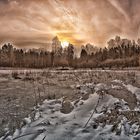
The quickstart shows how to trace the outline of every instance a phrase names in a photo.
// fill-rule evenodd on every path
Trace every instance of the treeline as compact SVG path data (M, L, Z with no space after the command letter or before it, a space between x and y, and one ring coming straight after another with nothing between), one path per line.
M74 49L72 45L70 44L68 48L66 50L62 50L61 53L57 54L57 52L53 52L46 51L39 49L28 49L30 50L20 49L15 48L9 43L3 45L0 50L0 67L18 67L35 68L44 68L49 67L66 66L71 66L71 61L72 63L74 53L73 49Z
M98 67L102 68L107 67L111 68L112 67L136 67L140 65L140 46L132 46L134 47L126 46L123 45L121 46L109 49L106 48L102 49L101 48L98 52L91 54L93 55L88 55L85 50L83 50L81 51L81 55L80 59L77 59L77 67L89 67L94 68Z
M64 49L61 45L60 40L56 37L54 38L52 44L52 51L47 51L40 49L27 49L29 50L15 48L14 46L8 43L3 45L0 50L0 66L3 67L17 67L36 68L57 67L61 66L64 67L85 68L101 68L110 67L108 68L117 67L135 67L140 66L140 44L130 40L125 39L121 39L121 38L117 36L114 40L112 39L108 42L108 46L107 48L97 49L95 52L94 46L90 45L82 46L81 50L80 57L73 57L75 56L74 47L72 44L68 44L70 45ZM94 50L93 52L89 51L86 50Z
M109 48L98 49L100 50L96 52L91 54L92 55L88 55L87 51L84 49L81 50L81 52L80 59L77 59L78 68L79 67L89 67L94 68L98 67L102 68L107 67L111 68L114 67L122 67L120 68L129 67L135 67L140 66L140 46L139 42L140 40L138 40L138 43L135 43L135 41L133 41L125 39L121 39L120 37L116 36L115 40L112 40L111 38L112 45L109 40L108 44Z

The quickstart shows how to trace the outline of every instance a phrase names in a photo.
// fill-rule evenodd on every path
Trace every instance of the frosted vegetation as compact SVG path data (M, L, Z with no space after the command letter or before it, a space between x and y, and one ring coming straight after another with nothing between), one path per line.
M0 71L0 133L1 137L0 140L139 140L140 138L140 75L140 71L125 70L127 71L83 70L70 70L64 71L44 69L45 70L10 70Z

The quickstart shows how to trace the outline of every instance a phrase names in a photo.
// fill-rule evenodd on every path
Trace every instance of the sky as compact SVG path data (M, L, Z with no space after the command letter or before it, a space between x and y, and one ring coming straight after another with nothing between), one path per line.
M31 47L31 48L36 47L48 47L48 45L51 41L54 36L58 36L61 41L67 41L77 46L80 46L84 44L89 43L102 47L105 46L107 41L117 35L128 38L133 39L137 39L140 34L140 0L0 0L0 44L6 42L11 42L18 47L22 47L26 48Z

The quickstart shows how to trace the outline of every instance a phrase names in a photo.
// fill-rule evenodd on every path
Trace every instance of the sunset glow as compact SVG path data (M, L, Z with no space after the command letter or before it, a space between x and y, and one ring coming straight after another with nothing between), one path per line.
M45 47L49 47L48 43L50 43L52 38L55 36L62 38L66 38L70 42L76 46L80 46L87 43L91 43L99 46L104 47L109 39L117 35L128 38L133 39L137 39L140 34L139 26L140 14L138 14L140 11L140 7L139 0L0 0L0 20L1 18L0 27L1 30L0 35L0 43L11 42L20 48L21 47L27 48L36 47L40 48Z
M61 42L62 48L64 48L68 47L69 43L68 41L63 41Z

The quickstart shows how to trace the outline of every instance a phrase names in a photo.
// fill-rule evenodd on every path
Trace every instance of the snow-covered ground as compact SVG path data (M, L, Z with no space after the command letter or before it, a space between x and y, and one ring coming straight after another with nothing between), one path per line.
M130 73L126 74L110 74L110 72L86 73L81 72L75 73L72 77L73 71L69 74L65 73L61 73L57 72L57 74L47 73L39 75L39 77L43 83L37 82L43 84L49 84L50 89L47 87L51 95L52 90L54 92L58 92L62 88L67 88L72 90L64 94L59 93L59 97L56 93L57 97L52 99L46 99L39 105L35 107L35 112L34 119L29 112L27 117L23 119L21 127L15 130L14 134L10 133L8 128L4 128L6 133L0 140L65 140L139 140L140 138L140 89L137 83L132 85L134 74L130 75ZM20 80L26 78L22 75L18 75L21 79L16 79L18 84ZM53 90L56 87L60 87L58 91ZM1 80L6 82L6 78L2 77ZM28 88L32 88L29 85ZM36 76L37 80L39 78Z
M79 101L75 101L71 102L73 109L70 113L66 114L61 111L63 106L62 104L67 101L64 98L51 100L45 100L41 106L37 110L34 121L31 121L30 116L24 119L25 125L19 130L17 129L13 135L7 137L7 140L16 140L14 139L23 140L62 140L86 140L84 139L93 140L123 140L140 139L139 127L139 121L132 124L125 114L121 113L126 111L131 112L128 104L123 99L119 99L110 95L105 93L103 95L102 93L110 88L119 90L120 87L116 85L106 86L108 85L100 83L96 85L92 83L89 83L85 85L80 85L81 98L83 93L86 94L86 91L91 87L95 89L95 91L93 94L89 94L89 98L86 100L79 99ZM124 86L134 94L136 89L139 90L139 89L129 85L125 85L122 81L122 86ZM109 122L113 120L111 120L111 116L114 111L120 113L119 117L113 116L117 119L113 122ZM137 109L138 114L140 110L138 107L136 102L136 107L133 111ZM121 83L116 80L115 82ZM90 116L92 118L89 120ZM102 120L104 118L107 120Z

